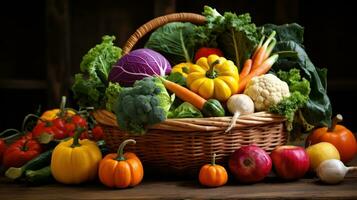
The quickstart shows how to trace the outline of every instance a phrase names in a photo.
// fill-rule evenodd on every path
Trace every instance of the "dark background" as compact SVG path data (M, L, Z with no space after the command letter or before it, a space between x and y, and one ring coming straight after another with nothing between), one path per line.
M44 110L58 105L60 96L65 95L69 96L70 106L75 106L70 89L74 74L79 71L79 66L82 56L92 47L100 42L103 35L108 34L117 36L116 44L121 47L129 37L138 27L154 17L173 12L190 12L201 13L205 4L213 7L222 13L227 10L240 14L249 12L257 26L267 23L282 24L296 22L305 27L305 47L311 59L316 66L328 68L328 94L332 102L334 114L341 113L345 119L344 125L348 126L352 131L356 132L357 127L354 123L354 114L357 109L355 104L357 95L356 67L356 55L357 33L354 20L356 11L352 1L342 1L254 0L196 1L188 0L156 0L134 1L108 0L95 1L81 0L39 0L35 1L9 1L0 7L0 87L2 114L0 118L0 131L6 128L20 128L22 119L26 114L36 111L40 104Z

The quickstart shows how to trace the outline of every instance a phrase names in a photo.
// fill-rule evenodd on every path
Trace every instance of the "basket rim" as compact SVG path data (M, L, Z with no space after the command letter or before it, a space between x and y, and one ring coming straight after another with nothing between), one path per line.
M217 117L195 118L179 118L167 119L164 121L154 125L147 128L149 129L171 130L178 131L222 131L226 130L230 123L233 116L225 116L223 117ZM265 125L273 123L281 123L286 121L286 118L280 115L275 114L264 111L260 112L256 112L251 114L241 115L237 120L233 128L234 129L251 127L259 125ZM93 115L97 122L104 125L111 126L119 128L117 121L116 115L108 110L102 109L98 109L93 112Z

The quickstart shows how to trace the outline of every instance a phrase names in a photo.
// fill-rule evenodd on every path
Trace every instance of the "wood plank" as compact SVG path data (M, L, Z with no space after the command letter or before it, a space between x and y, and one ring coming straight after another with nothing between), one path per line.
M325 185L321 183L315 178L302 179L298 181L284 183L273 177L268 178L264 182L250 185L244 185L231 181L227 185L217 188L207 188L203 187L195 180L182 180L178 181L172 180L159 180L155 179L145 180L141 184L134 188L124 189L109 189L99 183L84 184L77 186L70 186L59 184L52 184L39 187L27 186L24 184L12 183L6 180L2 179L0 185L0 193L1 199L35 199L39 200L44 199L48 200L59 199L85 199L89 200L102 199L197 199L357 199L357 174L350 174L340 185Z

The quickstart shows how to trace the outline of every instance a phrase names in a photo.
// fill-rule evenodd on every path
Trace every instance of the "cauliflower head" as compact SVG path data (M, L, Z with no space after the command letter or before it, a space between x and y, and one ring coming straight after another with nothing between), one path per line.
M289 88L287 83L281 80L273 74L267 74L252 78L250 82L247 85L244 94L248 95L253 100L256 111L263 111L268 110L269 107L278 103L285 97L290 96Z

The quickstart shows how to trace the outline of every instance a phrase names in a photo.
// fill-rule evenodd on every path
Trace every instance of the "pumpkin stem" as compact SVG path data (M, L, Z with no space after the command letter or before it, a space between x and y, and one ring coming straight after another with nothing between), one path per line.
M81 146L79 143L79 138L83 131L84 132L86 130L85 128L77 127L75 131L75 133L73 137L73 142L71 146L72 148L76 147Z
M343 118L341 114L338 114L333 118L331 126L328 128L328 132L334 132L334 130L337 124L341 122L342 122Z
M213 79L217 77L217 74L215 70L213 69L215 69L215 65L219 64L220 62L220 61L218 58L217 60L213 62L213 63L209 65L210 69L206 72L206 77Z
M124 154L124 147L129 143L136 144L136 141L132 139L128 139L124 141L120 144L120 145L117 152L117 156L116 160L121 161L125 160L125 158L123 154Z
M214 153L212 157L212 160L211 165L214 166L215 165L216 157L216 153Z

